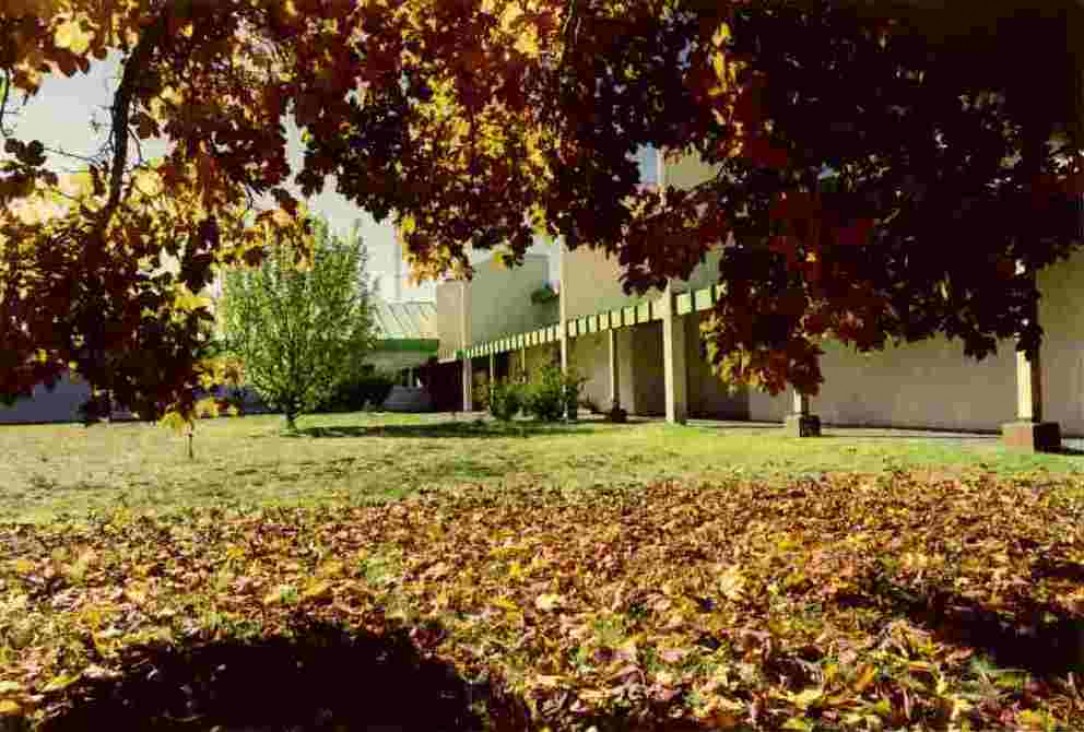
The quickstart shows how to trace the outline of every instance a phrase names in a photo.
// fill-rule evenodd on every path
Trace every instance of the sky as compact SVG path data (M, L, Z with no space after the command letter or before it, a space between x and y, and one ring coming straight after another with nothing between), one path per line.
M91 65L90 73L69 78L58 75L46 77L40 93L19 109L12 125L20 139L38 139L50 149L86 156L96 153L104 143L107 126L95 129L94 122L105 123L118 71L118 63L115 56ZM370 215L335 192L334 180L329 180L323 192L308 202L310 209L327 218L333 229L343 231L350 229L357 222L368 251L368 269L376 284L380 296L388 300L434 300L434 283L413 286L407 281L408 267L404 264L397 268L396 261L401 260L395 232L390 222L379 223ZM50 163L54 168L75 170L81 167L80 161L50 152ZM296 129L288 130L291 160L295 168L300 167L300 137ZM648 180L654 173L654 156L646 151L641 157L642 175ZM144 141L143 147L146 157L155 157L166 150L164 142ZM554 254L554 246L538 242L531 249L537 253ZM556 280L556 256L551 256L551 278ZM401 272L399 295L396 299L395 274ZM481 252L473 261L488 259L489 252Z
M40 93L18 110L13 126L19 139L38 139L49 148L87 157L97 152L105 140L105 129L94 130L94 122L105 122L117 71L116 59L109 59L92 65L90 73L69 78L58 75L46 77ZM392 300L395 290L395 262L399 256L394 229L389 222L381 223L334 191L334 180L329 180L324 192L308 201L312 210L326 217L335 230L346 231L358 221L369 256L368 269L376 282L381 296ZM401 294L403 300L433 300L434 284L428 283L415 288L406 283L407 267L403 263L401 270L404 279ZM50 164L56 168L75 170L82 166L80 161L50 152ZM300 166L300 139L295 130L290 130L291 159ZM166 150L164 143L144 142L144 153L150 158Z

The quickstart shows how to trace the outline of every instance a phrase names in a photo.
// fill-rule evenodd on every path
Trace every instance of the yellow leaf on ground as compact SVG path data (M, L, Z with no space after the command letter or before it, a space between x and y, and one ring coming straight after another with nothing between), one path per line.
M562 598L556 594L544 594L537 597L535 601L536 608L543 611L552 611L560 607L562 603Z

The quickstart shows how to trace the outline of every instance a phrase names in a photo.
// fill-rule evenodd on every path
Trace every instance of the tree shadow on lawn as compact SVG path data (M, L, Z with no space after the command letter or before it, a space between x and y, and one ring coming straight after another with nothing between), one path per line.
M200 643L188 647L162 646L132 649L125 659L126 674L118 679L84 681L59 693L65 710L42 727L49 730L220 729L232 730L307 729L394 730L471 730L483 728L482 713L496 729L520 729L525 718L521 703L495 693L486 685L471 684L459 677L450 665L421 657L404 631L381 635L350 632L332 625L309 624L290 637L279 636L248 642L237 640Z
M955 645L972 648L986 655L1001 667L1020 669L1041 677L1063 677L1069 673L1084 673L1084 618L1076 617L1053 605L1031 600L1016 603L1012 612L998 611L975 601L946 591L917 596L899 585L882 585L877 588L878 594L888 600L898 613L927 628L943 641ZM1084 579L1084 565L1050 564L1035 571L1036 580L1043 576L1058 576Z
M297 430L294 436L316 438L351 438L374 437L413 438L496 438L525 437L539 435L553 435L584 434L590 431L590 426L571 424L549 424L530 422L495 423L489 422L445 422L436 424L342 425L322 427L310 427Z
M290 636L194 643L188 646L156 646L133 648L124 655L125 674L119 678L81 681L47 698L47 706L62 710L42 725L45 730L217 729L222 730L366 730L372 732L425 732L471 730L526 730L534 728L523 701L486 683L471 683L459 676L452 665L420 655L408 632L400 630L378 635L321 623L303 623ZM664 710L653 710L655 721L608 717L586 719L600 730L692 730L700 727L668 720ZM423 629L434 640L443 632L435 626Z

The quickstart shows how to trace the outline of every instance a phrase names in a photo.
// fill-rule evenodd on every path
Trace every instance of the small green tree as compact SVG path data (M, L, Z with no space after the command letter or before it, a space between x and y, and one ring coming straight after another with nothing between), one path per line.
M226 345L244 364L244 379L269 405L282 411L290 431L296 428L297 415L313 409L341 383L358 375L374 339L370 292L365 276L366 252L356 229L344 238L331 233L325 221L316 220L313 228L315 241L311 261L299 264L294 247L269 244L267 256L258 267L234 270L225 279L222 313Z

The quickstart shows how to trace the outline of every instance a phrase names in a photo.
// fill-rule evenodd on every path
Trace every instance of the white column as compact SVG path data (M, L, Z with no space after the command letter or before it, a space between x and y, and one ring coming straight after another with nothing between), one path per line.
M497 379L496 364L496 355L490 352L488 361L489 381L490 388L495 384Z
M619 362L619 354L616 329L610 329L608 333L609 379L609 389L611 400L611 410L615 411L620 408L620 385Z
M469 412L473 411L472 393L472 364L470 356L464 356L462 367L463 412Z
M807 416L811 413L810 402L810 398L806 395L802 394L796 389L792 387L793 391L793 403L792 401L793 414L799 416Z
M467 281L463 280L460 283L460 325L461 347L464 351L462 380L463 398L463 412L473 412L472 385L472 360L465 352L471 341L469 312L470 306L470 289Z
M560 342L560 363L562 372L567 374L569 365L569 347L567 322L568 316L567 289L566 246L561 240L559 252L559 306L560 330L559 334Z
M1043 418L1042 407L1042 387L1040 357L1037 352L1030 355L1023 351L1016 351L1017 365L1017 417L1020 422L1042 422Z
M525 381L528 377L527 351L526 347L520 348L520 371L523 378Z
M666 413L667 422L673 424L684 424L687 419L687 388L686 343L684 323L682 317L676 314L675 297L672 286L668 285L662 298L663 310L663 349Z

